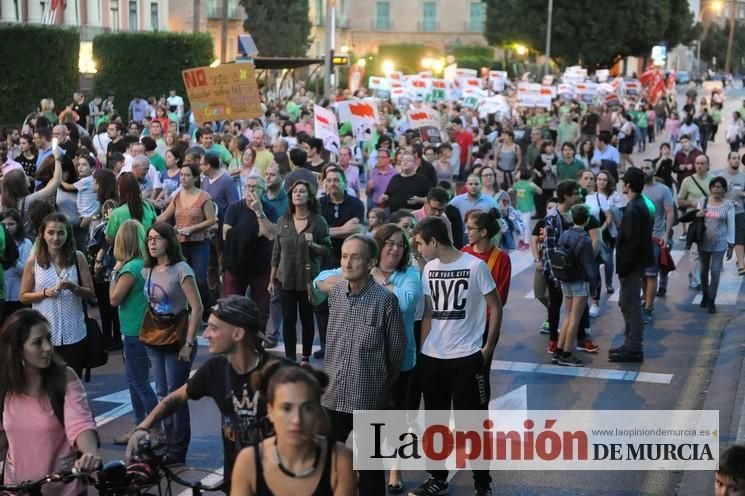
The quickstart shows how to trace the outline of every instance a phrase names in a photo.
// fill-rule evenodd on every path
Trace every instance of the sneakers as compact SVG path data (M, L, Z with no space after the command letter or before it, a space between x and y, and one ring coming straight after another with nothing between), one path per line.
M578 342L576 346L576 351L582 351L590 353L597 353L600 348L589 339L585 339L585 340Z
M684 231L678 238L678 240L682 241L686 241L687 239L687 235Z
M563 353L563 351L557 348L552 355L551 362L553 364L558 364L559 359Z
M592 331L590 327L589 327L584 330L585 332L585 336L586 338L590 338L593 337Z
M711 314L715 314L716 312L716 307L714 301L715 300L709 300L708 303L708 313Z
M606 289L606 293L609 295L612 295L615 291L612 285L608 285Z
M643 362L643 351L634 352L621 348L619 352L614 354L609 353L608 358L610 362L637 363Z
M589 317L592 318L597 318L599 314L600 310L599 306L597 304L593 303L590 307L589 312Z
M549 354L554 354L556 350L558 345L557 342L558 341L550 340L547 349L547 353Z
M312 353L313 358L318 359L323 359L325 356L325 351L324 349L320 349Z
M647 308L643 309L643 323L646 324L651 324L653 320L653 313L652 309L645 309Z
M664 287L659 287L656 294L657 297L665 297L666 295L666 288Z
M418 487L408 492L408 496L444 496L449 494L447 481L441 481L431 477Z
M490 486L485 486L487 487L479 487L475 488L474 492L474 496L492 496L493 492Z
M542 334L550 334L550 326L548 320L544 321L541 327L540 332Z
M521 240L518 244L518 250L526 250L530 248L530 245L522 241Z
M572 354L565 355L558 358L558 365L564 366L577 367L582 367L585 365L583 361L576 357Z
M704 295L703 293L701 301L699 305L700 308L706 308L708 305L708 297L705 293Z

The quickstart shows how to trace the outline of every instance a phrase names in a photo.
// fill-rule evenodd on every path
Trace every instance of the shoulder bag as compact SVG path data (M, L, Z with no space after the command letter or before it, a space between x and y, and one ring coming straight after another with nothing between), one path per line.
M693 244L699 244L703 241L705 234L705 217L697 217L689 224L686 236L686 249L690 249ZM704 202L703 209L707 209L708 200L708 196Z
M155 311L152 306L151 301L152 296L151 291L151 279L153 268L150 268L147 283L147 292L149 309L146 312L140 332L140 340L144 345L155 346L176 345L180 348L185 343L188 326L188 311L185 309L177 314L162 314Z
M90 382L90 375L91 369L106 365L108 361L108 352L103 334L97 320L88 316L86 300L81 298L84 314L86 329L85 348L86 346L86 359L84 377L84 382ZM81 285L81 277L76 251L75 256L75 265L78 278L78 285Z

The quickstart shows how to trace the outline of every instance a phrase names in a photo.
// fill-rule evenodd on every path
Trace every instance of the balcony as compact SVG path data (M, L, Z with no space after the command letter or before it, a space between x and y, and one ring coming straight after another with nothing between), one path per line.
M371 30L376 31L391 31L393 28L393 24L389 18L379 18L371 21Z

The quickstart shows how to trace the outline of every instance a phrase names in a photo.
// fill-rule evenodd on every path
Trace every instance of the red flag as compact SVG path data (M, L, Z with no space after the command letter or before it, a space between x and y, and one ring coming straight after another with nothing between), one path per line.
M57 9L60 5L64 8L66 8L66 0L52 0L51 3L51 10L53 11Z

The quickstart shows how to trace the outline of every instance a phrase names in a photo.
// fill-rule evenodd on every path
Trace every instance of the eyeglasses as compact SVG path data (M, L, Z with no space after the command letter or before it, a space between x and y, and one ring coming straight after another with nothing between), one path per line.
M389 239L384 241L384 245L390 248L394 248L395 247L403 249L406 245L402 242L395 241L393 240Z
M150 236L148 237L147 238L147 243L159 242L165 240L165 238L161 236Z
M470 231L473 230L480 230L481 228L477 226L466 226L466 229Z
M338 204L335 204L334 207L334 219L338 219L339 217L339 213L340 209Z

